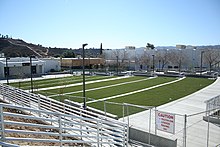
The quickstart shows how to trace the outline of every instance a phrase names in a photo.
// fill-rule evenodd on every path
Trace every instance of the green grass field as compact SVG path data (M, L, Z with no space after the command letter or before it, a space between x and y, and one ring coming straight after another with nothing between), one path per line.
M166 103L173 101L188 95L197 91L209 85L215 81L213 80L202 78L190 78L188 77L180 81L152 89L139 92L136 91L158 85L177 80L179 78L164 77L150 78L146 77L134 76L126 78L111 80L110 79L116 77L96 76L92 76L90 77L86 77L86 81L94 81L94 83L86 84L86 95L88 104L86 105L96 108L100 110L104 110L104 104L103 100L112 96L116 96L116 98L108 99L105 104L107 112L117 115L118 117L122 117L123 113L123 108L122 103L128 103L137 105L148 106L159 106ZM34 81L35 85L38 85L38 88L52 87L57 86L62 86L64 87L48 90L36 91L38 93L49 96L54 99L61 101L68 99L76 102L83 103L82 92L82 84L78 84L78 86L74 86L68 87L69 83L70 84L82 83L82 76L72 76L61 78L49 79ZM129 114L137 113L138 112L143 111L143 109L133 107L129 107ZM19 85L24 89L29 89L30 85L30 82L23 82ZM96 82L102 79L109 79L109 81L103 81ZM120 105L113 104L107 103L110 102L119 103ZM11 84L12 85L18 87L18 83ZM120 95L124 94L128 94L130 95L122 96ZM101 100L97 102L92 100ZM131 92L135 92L137 93L131 94Z
M67 76L69 77L58 78L46 79L38 80L34 80L33 82L33 86L35 89L42 88L57 86L64 85L73 84L77 83L82 82L82 76ZM30 89L30 81L24 81L22 82L10 83L10 85L16 87L20 87L22 89L26 90ZM87 81L97 80L109 78L111 78L113 77L105 76L106 77L102 76L86 76Z
M145 106L159 106L166 103L173 101L193 93L209 85L215 81L211 80L202 78L187 78L183 80L172 84L160 87L143 92L138 93L124 97L122 97L110 100L111 102L122 103L128 103ZM108 112L120 116L118 117L122 117L122 106L116 105L110 106L113 104L109 104L106 106ZM103 110L105 108L100 104L104 102L98 102L96 103L92 103L88 105L90 106L99 109ZM142 109L131 107L130 108L129 114L137 113L138 112L144 110Z

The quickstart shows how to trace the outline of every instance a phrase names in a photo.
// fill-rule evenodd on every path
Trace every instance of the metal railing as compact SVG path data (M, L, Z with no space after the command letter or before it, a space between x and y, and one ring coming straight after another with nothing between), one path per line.
M209 116L214 117L220 119L220 108L219 110L220 106L220 95L217 96L206 101L205 100L206 106L206 116L207 116L211 115Z
M17 117L33 119L42 120L50 124L51 125L46 126L37 124L24 124L26 125L40 127L46 127L50 128L57 129L59 133L48 133L48 135L59 136L60 139L56 140L48 140L54 142L59 142L62 146L62 144L67 142L82 143L90 144L96 146L128 146L128 126L126 123L104 116L99 115L93 112L87 111L46 97L39 95L31 93L26 92L23 90L6 85L0 84L0 93L4 101L9 102L15 105L20 105L18 106L14 106L3 104L0 105L0 109L3 109L3 107L7 107L16 108L20 110L26 111L34 115L32 116L13 114L6 112L1 111L1 132L2 134L1 139L5 141L6 140L12 140L12 138L8 138L3 135L11 131L4 128L4 124L19 125L24 123L14 122L7 122L3 117L7 115ZM22 138L13 138L13 140L36 141L41 142L47 140L43 139L36 139L32 140L32 138L26 139ZM27 133L36 134L36 132L14 130L10 132L20 133L24 134ZM67 136L77 138L76 140L62 140L63 136ZM37 134L45 134L45 132L37 132Z

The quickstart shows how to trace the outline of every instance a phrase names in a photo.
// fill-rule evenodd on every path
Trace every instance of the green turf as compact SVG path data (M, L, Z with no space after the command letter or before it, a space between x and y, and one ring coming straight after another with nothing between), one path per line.
M102 82L93 83L89 84L86 84L86 89L89 89L101 87L110 85L117 84L125 82L133 81L137 80L146 79L146 77L128 77L130 78L126 78L114 80ZM50 95L59 94L65 93L78 91L82 91L82 85L78 86L74 86L62 88L55 89L49 90L39 91L39 93L44 94ZM79 96L83 95L82 94L82 93L78 95ZM113 76L112 78L114 78ZM87 79L86 80L87 82Z
M117 115L119 117L123 117L123 108L122 103L127 103L139 105L150 106L158 106L175 100L183 97L199 90L214 82L214 80L207 79L203 78L191 78L187 77L187 78L181 81L146 91L126 96L109 100L107 101L113 102L120 103L120 105L106 103L106 108L107 112ZM139 82L123 84L124 85L110 87L92 91L87 91L86 94L87 97L91 97L95 99L99 99L121 94L145 88L175 80L175 78L163 77L153 79L140 81ZM68 87L44 91L37 91L40 93L46 95L60 94L60 96L52 97L55 99L61 101L64 99L69 99L78 102L83 102L83 98L79 98L83 95L80 91L82 90L82 85L78 86ZM49 87L61 85L65 85L75 83L82 83L82 77L71 76L71 77L59 78L53 79L34 81L35 82L43 87ZM91 89L111 85L133 81L145 79L148 77L130 77L126 78L109 81L86 84L86 89ZM143 111L143 109L132 107L128 107L128 111L125 106L125 116L127 115L127 111L131 114ZM104 111L104 101L88 104L90 106ZM112 78L114 77L93 76L95 77L86 77L86 81L98 80L99 79ZM67 95L62 95L63 93L74 92L78 91L78 93ZM31 83L27 82L22 84L27 87ZM91 100L87 98L87 102ZM52 83L56 83L53 86Z
M104 98L116 95L118 95L134 91L146 88L160 84L172 81L173 80L175 80L175 78L167 77L160 77L156 78L147 80L139 81L140 82L131 83L123 85L116 86L102 89L91 91L86 92L86 96L91 98L98 99ZM73 94L73 96L80 96L83 94L81 93L76 93L78 94Z
M114 99L110 100L110 101L118 103L129 103L138 105L149 106L157 106L170 102L188 95L201 89L205 87L214 82L214 80L204 79L206 78L187 78L183 80L175 83L160 87L143 92L138 93L127 96ZM107 111L108 112L120 116L118 117L122 117L122 106L119 106L108 104ZM88 105L102 110L103 110L100 105L100 101L97 105L97 103L92 103ZM136 113L142 110L139 109L135 110L134 108L128 108L131 109L129 114Z
M70 77L56 78L40 80L34 80L33 82L33 86L35 89L49 87L64 85L73 84L77 83L82 82L82 76L68 76ZM16 87L20 87L22 89L26 89L24 90L30 89L30 81L24 81L26 82L22 82L10 83L10 85ZM111 78L113 77L105 76L86 76L87 81L97 80Z

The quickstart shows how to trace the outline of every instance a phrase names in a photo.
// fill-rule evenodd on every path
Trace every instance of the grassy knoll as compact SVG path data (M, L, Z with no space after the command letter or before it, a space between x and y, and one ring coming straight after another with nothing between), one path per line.
M205 87L214 82L214 80L211 80L203 78L187 78L183 80L172 84L153 89L147 91L134 94L127 96L114 99L113 99L109 101L120 103L128 103L140 105L151 106L158 106L178 99L188 95L197 91ZM107 104L107 111L110 113L118 115L120 117L122 117L122 106L113 105L111 104ZM103 110L103 105L100 104L104 102L100 102L96 103L92 103L88 105L94 107ZM136 113L142 110L139 109L131 108L130 108L129 106L129 113Z

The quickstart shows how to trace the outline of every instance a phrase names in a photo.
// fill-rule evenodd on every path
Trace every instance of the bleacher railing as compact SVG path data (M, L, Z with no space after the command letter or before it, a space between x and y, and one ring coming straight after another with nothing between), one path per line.
M0 84L0 92L2 100L10 103L15 105L0 104L1 116L1 140L14 140L33 141L40 142L44 141L59 142L61 146L65 143L71 143L69 142L77 143L90 144L93 146L128 146L128 126L126 123L104 116L69 105L52 99L44 96L31 93L25 91L8 85ZM58 129L58 133L53 133L47 132L46 134L54 136L59 136L59 139L51 140L40 139L26 138L11 138L5 137L5 133L11 132L25 134L29 133L32 134L45 134L45 132L38 132L23 130L8 130L3 127L7 124L12 125L24 125L24 123L14 122L9 122L6 120L4 120L4 116L10 116L19 117L27 119L31 119L42 120L50 124L46 126L37 124L25 123L26 126L31 126ZM22 110L35 115L30 116L19 114L12 114L8 112L4 112L3 109L5 107ZM73 137L77 140L63 140L64 137Z
M220 119L220 108L219 110L220 106L220 95L217 96L206 101L205 100L206 106L206 116L212 115L210 116L215 117L219 119Z

